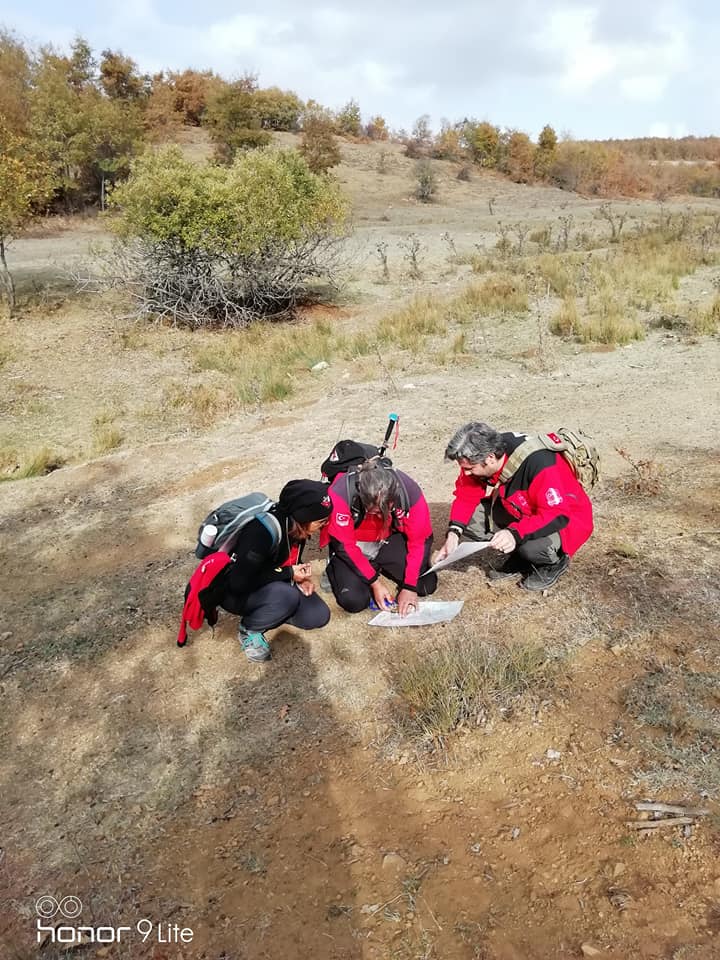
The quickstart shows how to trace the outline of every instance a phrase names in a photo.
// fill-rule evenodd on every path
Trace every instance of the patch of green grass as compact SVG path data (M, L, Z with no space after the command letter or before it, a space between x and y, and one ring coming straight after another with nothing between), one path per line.
M529 692L541 693L549 689L558 672L558 663L545 647L529 642L494 644L468 633L450 638L438 649L428 653L410 648L403 659L389 665L390 680L398 695L397 717L403 730L412 738L435 741L441 740L459 727L477 724L481 718L499 709L506 708L517 698Z

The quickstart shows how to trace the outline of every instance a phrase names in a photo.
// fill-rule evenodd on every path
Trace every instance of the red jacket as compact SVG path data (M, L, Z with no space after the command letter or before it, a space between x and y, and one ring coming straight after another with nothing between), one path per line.
M432 527L427 502L418 484L402 471L395 470L407 494L406 509L398 505L394 508L388 521L384 523L381 517L372 515L357 516L357 504L348 504L346 474L339 475L330 486L329 493L332 503L332 510L329 523L322 533L320 545L325 547L331 540L333 548L366 583L372 583L380 576L372 564L357 546L357 542L378 542L388 539L393 532L399 532L405 537L407 544L407 557L404 579L401 586L416 590L427 539L432 536ZM356 509L353 515L353 505Z
M498 494L492 506L493 523L496 527L509 529L518 544L549 535L555 531L559 534L563 550L569 555L574 554L590 536L593 530L592 504L568 463L561 454L550 450L541 450L533 452L523 461L510 479L498 487ZM507 458L506 454L499 471L491 478L467 476L461 471L456 483L450 517L450 528L461 535L481 501L490 499ZM511 434L503 434L510 447L509 452L526 438ZM490 502L486 502L486 509L490 511Z

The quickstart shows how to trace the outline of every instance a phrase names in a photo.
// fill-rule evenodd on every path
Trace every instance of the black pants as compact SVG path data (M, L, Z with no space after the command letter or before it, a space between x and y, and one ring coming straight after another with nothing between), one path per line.
M559 533L553 533L546 536L531 540L527 540L516 549L516 555L533 566L543 566L555 564L563 554ZM464 538L472 540L485 540L491 538L487 501L482 501L473 514L464 532ZM497 529L504 529L512 519L502 509L500 504L496 503L493 513Z
M326 571L336 600L343 609L351 613L360 612L368 607L372 595L370 585L364 580L338 555L333 552L331 544L330 558ZM399 585L404 579L407 555L407 542L401 533L393 533L389 539L382 545L376 557L370 561L374 568ZM418 596L424 597L433 594L437 587L437 574L431 573L419 578L417 588ZM426 541L420 573L428 569L430 565L430 555L433 539L431 535Z
M244 597L226 596L221 606L228 612L241 615L241 626L248 630L263 632L274 628L286 623L303 630L317 629L325 626L330 618L330 609L321 597L314 593L308 596L302 593L296 585L283 582L272 582Z

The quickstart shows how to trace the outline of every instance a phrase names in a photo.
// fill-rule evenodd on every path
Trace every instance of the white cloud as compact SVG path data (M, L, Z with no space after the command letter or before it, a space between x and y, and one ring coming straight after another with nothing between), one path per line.
M671 137L680 138L688 135L688 127L682 122L676 123L672 123L664 121L655 121L649 127L648 135L652 137L666 138Z
M627 99L642 102L654 102L660 99L664 93L669 83L669 76L651 75L643 76L629 76L622 79L620 85L622 92Z

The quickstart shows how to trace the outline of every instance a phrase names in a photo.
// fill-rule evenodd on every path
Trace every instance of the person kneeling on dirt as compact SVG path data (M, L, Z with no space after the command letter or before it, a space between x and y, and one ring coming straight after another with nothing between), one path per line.
M271 658L270 647L264 632L286 623L303 630L325 627L330 618L330 608L315 592L310 565L301 563L305 540L328 523L331 507L327 485L316 481L299 479L288 482L283 488L277 502L269 511L279 523L281 533L279 545L275 548L272 535L262 519L256 518L243 527L234 548L235 562L228 565L213 584L213 602L230 613L240 615L238 638L248 659L252 661L265 661Z
M535 450L522 460L508 479L500 477L509 457L526 439L525 435L506 432L500 433L485 423L473 422L460 427L450 441L445 452L445 459L458 462L460 471L455 487L446 542L433 559L443 559L456 548L462 538L474 540L489 540L489 546L507 555L501 566L487 572L491 580L520 577L520 586L531 591L543 591L554 585L568 569L569 559L591 535L593 528L592 505L585 491L561 453L546 449Z
M396 598L398 614L405 616L417 608L417 597L432 594L437 586L437 575L433 573L421 576L428 568L433 536L428 505L418 484L407 475L376 460L366 461L350 472L338 475L329 488L332 505L331 518L322 539L329 544L329 560L326 573L338 604L350 613L366 609L372 599L380 610L392 605L393 596L379 576L382 572L400 587Z

